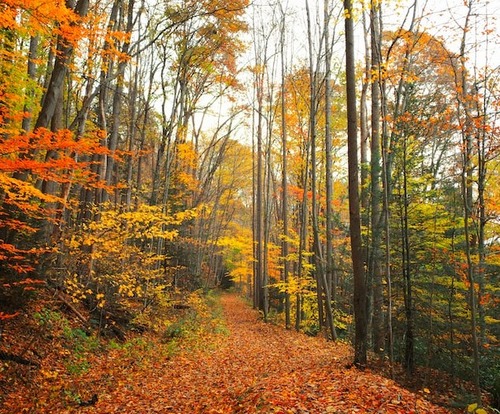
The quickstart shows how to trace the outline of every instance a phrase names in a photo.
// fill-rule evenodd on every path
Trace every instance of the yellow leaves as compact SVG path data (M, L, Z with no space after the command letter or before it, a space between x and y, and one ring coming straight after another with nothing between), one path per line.
M89 294L89 290L86 290L82 283L80 282L77 274L73 274L64 280L66 291L70 296L74 302L78 302L87 298L87 294ZM91 289L90 293L92 293Z
M349 19L358 20L361 14L363 6L362 2L356 1L352 1L351 9L344 9L343 11L343 15L344 19Z
M479 407L477 403L472 404L468 405L467 410L468 413L483 414L487 414L487 411L484 409Z
M106 304L106 300L104 299L105 295L101 293L99 293L95 295L95 299L97 300L97 307L101 309L104 308L105 304Z
M20 180L4 173L0 166L0 187L4 195L4 201L14 206L26 214L32 217L36 217L40 218L45 217L47 212L42 208L41 203L53 203L60 200L58 197L46 194L41 191L30 182ZM35 230L27 224L11 220L9 226L18 228L26 232L31 232Z
M59 374L58 371L47 369L40 369L40 373L45 379L49 379L50 380L58 378Z
M118 211L111 205L107 205L99 212L100 220L93 221L81 227L77 233L68 235L64 243L67 253L77 262L86 263L91 271L79 273L82 266L75 267L76 271L66 279L66 290L75 301L89 299L98 308L104 308L112 302L130 306L138 298L157 296L162 292L155 291L155 285L162 282L165 277L164 265L166 252L158 253L150 247L159 240L170 241L177 237L179 226L196 216L196 210L190 210L171 215L163 211L162 207L144 205L134 211Z
M79 240L74 236L66 242L68 247L78 247L79 244L86 245L104 244L108 252L119 254L127 240L144 240L156 238L162 238L166 240L174 240L178 233L175 227L180 225L186 220L190 220L196 216L196 210L189 210L170 215L162 211L162 207L154 206L142 205L137 211L131 211L121 212L111 208L105 210L101 212L101 220L90 223L89 228L89 232L83 234ZM95 252L96 257L101 257L101 253Z
M374 82L383 80L387 78L387 71L386 66L383 62L379 67L373 67L370 71L370 79L366 80L370 83L374 83Z
M274 287L278 289L282 293L287 293L291 295L294 295L298 293L303 294L307 294L311 292L312 283L311 285L312 280L308 278L303 278L299 279L295 277L290 277L288 283L283 282L279 282L268 286L270 287Z
M136 290L136 286L135 286L132 284L120 284L118 287L118 292L119 294L130 298L135 296Z

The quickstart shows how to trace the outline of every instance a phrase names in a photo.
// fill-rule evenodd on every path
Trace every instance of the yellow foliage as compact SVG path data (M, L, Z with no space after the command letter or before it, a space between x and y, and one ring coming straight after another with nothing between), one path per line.
M126 306L130 306L130 300L158 297L156 286L166 286L163 265L166 258L165 251L159 253L152 247L161 239L163 243L176 239L178 232L178 228L184 221L196 216L196 211L185 211L172 215L165 213L161 207L143 205L137 211L120 211L108 206L99 213L100 219L80 228L79 232L68 235L65 241L65 249L74 260L74 271L65 281L66 290L76 302L89 297L99 309L115 302ZM82 267L82 263L87 263L87 267ZM87 269L82 274L81 269Z
M472 404L468 405L467 410L468 413L483 414L487 414L487 411L484 409L479 407L477 403Z

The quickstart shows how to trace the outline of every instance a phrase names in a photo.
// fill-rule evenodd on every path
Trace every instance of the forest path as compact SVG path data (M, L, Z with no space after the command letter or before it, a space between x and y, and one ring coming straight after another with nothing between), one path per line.
M140 376L134 376L134 381L119 385L116 391L102 398L88 412L151 413L341 413L447 413L445 409L433 405L419 396L397 386L394 382L369 372L360 372L354 368L345 368L351 356L348 347L342 344L329 343L320 338L313 338L260 321L257 313L235 295L222 295L221 300L229 335L217 335L216 343L206 343L197 351L175 356L167 361L159 359Z
M221 302L213 312L199 296L185 315L195 315L196 323L189 326L189 317L178 327L186 329L181 337L162 341L158 334L138 334L123 343L109 342L105 348L77 348L76 343L89 344L88 340L74 343L72 352L65 346L65 342L50 342L37 347L39 355L46 355L39 368L25 368L25 376L20 379L0 406L0 414L29 413L137 414L158 413L172 414L221 413L227 414L278 413L314 414L335 413L339 414L362 413L447 413L448 411L425 400L424 390L416 394L402 388L392 381L366 370L362 372L350 366L352 355L350 347L342 343L328 342L322 338L315 338L262 321L259 316L244 300L234 294L224 294L214 300Z

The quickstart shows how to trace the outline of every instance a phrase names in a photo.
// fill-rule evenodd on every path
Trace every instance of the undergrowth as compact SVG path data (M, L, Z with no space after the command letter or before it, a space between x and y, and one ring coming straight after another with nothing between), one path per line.
M16 338L20 342L27 338L26 344L16 344L17 348L9 348L33 360L37 364L26 366L8 361L1 362L0 372L6 376L0 382L0 413L10 413L13 408L21 406L31 412L43 412L52 406L75 410L95 395L102 398L124 382L127 377L142 369L156 369L182 352L202 351L211 349L207 344L217 342L213 340L228 333L218 295L213 292L198 291L179 298L175 302L166 300L156 308L148 308L149 323L143 332L134 332L127 330L125 340L119 337L99 336L97 329L85 325L68 310L51 301L37 303L31 314L31 325L12 324L4 336L4 347Z

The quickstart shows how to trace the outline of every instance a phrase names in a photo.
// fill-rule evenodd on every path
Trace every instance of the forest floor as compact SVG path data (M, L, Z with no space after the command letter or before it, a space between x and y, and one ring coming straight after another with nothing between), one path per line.
M62 364L68 351L64 346L51 348L50 355L57 354L58 358L41 360L39 367L25 367L24 379L1 378L2 375L14 375L4 365L0 372L0 385L9 385L9 392L0 399L0 413L186 413L402 413L448 413L453 412L428 401L436 392L427 388L410 391L401 387L395 382L367 369L360 371L351 366L352 355L351 348L345 344L328 342L321 338L313 338L260 320L259 314L235 294L222 294L219 303L220 310L215 323L214 318L190 340L175 340L176 331L171 333L173 339L168 341L139 336L126 344L115 343L104 351L90 352L92 347L81 342L73 353L81 349L81 361L72 357L72 368ZM40 349L36 353L49 355L49 350Z

